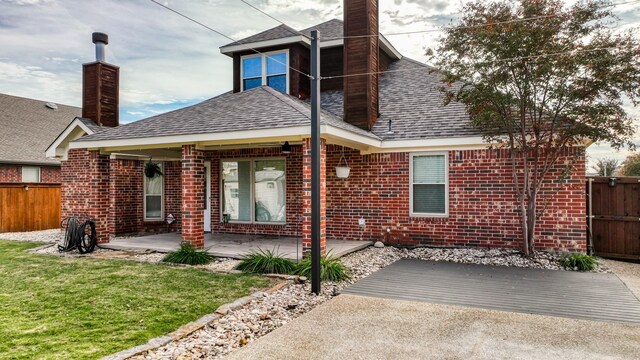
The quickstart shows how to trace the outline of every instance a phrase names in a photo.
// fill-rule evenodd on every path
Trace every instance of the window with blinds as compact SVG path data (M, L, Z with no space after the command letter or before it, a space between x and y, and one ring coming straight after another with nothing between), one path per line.
M412 154L410 167L411 187L411 210L411 215L420 216L446 216L448 213L448 162L446 153L430 153L428 154Z

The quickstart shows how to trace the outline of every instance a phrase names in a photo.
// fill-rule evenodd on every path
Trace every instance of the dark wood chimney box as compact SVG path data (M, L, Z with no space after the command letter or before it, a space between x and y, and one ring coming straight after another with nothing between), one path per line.
M378 71L378 58L379 54L378 39L379 28L378 17L378 0L344 0L344 34L345 38L344 43L344 74L353 74L374 73ZM345 121L366 130L370 130L378 117L378 74L345 77L343 81L344 91L344 117ZM347 38L350 36L362 36L355 38Z
M91 63L83 64L83 90L82 117L92 119L97 125L108 127L115 127L119 125L119 67L109 64L101 62L95 62Z

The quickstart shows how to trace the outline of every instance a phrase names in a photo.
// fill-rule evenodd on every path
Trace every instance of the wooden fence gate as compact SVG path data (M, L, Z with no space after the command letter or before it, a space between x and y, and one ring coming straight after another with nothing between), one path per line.
M589 236L594 254L599 256L623 259L640 259L640 178L626 177L611 178L607 177L595 177L587 179L588 207L587 211L590 216L589 220Z
M60 226L60 184L24 183L0 183L0 232L13 232L32 231L50 229L56 228Z

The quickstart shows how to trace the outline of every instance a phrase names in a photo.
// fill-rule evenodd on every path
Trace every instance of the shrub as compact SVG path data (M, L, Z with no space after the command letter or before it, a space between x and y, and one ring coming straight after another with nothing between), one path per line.
M346 268L338 258L331 257L330 252L325 256L321 257L320 266L321 270L321 274L320 278L321 282L328 281L341 281L349 279L349 275ZM306 256L298 265L296 270L296 274L311 278L312 265L310 256Z
M259 249L248 254L236 267L236 269L247 273L262 274L270 273L283 274L292 274L296 267L295 263L293 261L280 257L275 249L272 251Z
M206 264L210 262L214 259L214 256L210 254L205 250L198 250L191 244L186 242L182 242L179 249L175 251L170 252L164 257L162 261L165 262L181 264L196 265Z
M566 268L576 268L580 271L590 271L596 269L597 262L594 257L584 254L577 253L573 253L563 257L560 261L561 265Z

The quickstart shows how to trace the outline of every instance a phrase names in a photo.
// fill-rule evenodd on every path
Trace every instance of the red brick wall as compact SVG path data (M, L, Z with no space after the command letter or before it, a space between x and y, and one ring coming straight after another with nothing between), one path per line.
M10 183L21 182L21 167L13 165L0 165L0 182L8 182Z
M352 173L347 180L335 177L335 167L338 163L343 148L329 145L327 157L327 231L329 239L368 240L380 240L388 243L415 244L442 246L467 246L520 247L520 231L514 193L510 177L507 151L483 150L449 151L449 217L443 218L409 217L409 153L374 154L361 156L356 150L344 149ZM540 219L537 230L537 248L562 250L585 250L585 203L584 184L585 162L584 152L581 148L579 159L576 163L567 151L562 162L553 171L552 178L561 174L567 163L575 165L568 181L560 185L560 190L549 204L547 214ZM361 228L357 223L360 218L365 218L366 226Z
M168 161L164 163L164 210L165 217L170 214L171 214L179 220L181 217L181 198L182 194L181 187L181 161L176 161L168 162ZM177 221L169 227L165 222L164 227L169 229L169 231L179 231L181 222Z
M22 166L18 165L6 165L0 164L0 182L9 182L11 183L22 182ZM61 183L61 172L60 167L56 166L41 166L41 183Z
M294 236L301 236L302 196L302 146L292 146L292 151L289 155L282 154L280 147L248 149L209 151L205 154L206 160L211 161L211 196L212 218L211 223L213 232ZM285 225L277 224L237 224L229 223L225 224L221 222L220 185L221 159L254 158L265 158L268 157L286 157L286 221Z
M143 188L143 169L142 162L138 160L111 159L110 164L110 188L111 210L112 222L115 227L112 231L117 235L138 232L142 225L142 220Z
M98 151L92 151L81 149L71 149L68 154L68 160L62 162L61 210L62 218L85 215L96 219L96 230L99 242L107 242L113 227L109 223L111 219L109 191L110 187L109 178L109 156L100 155Z

